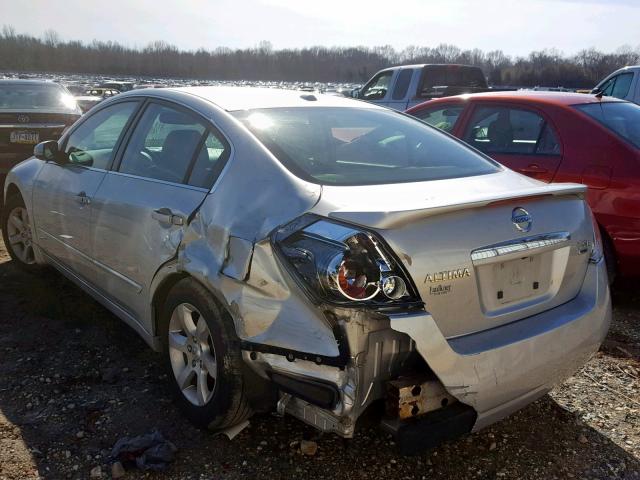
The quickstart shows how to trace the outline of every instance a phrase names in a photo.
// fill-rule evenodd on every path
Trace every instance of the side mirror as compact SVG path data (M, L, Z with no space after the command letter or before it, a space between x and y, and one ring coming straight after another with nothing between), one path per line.
M41 142L35 145L33 153L35 157L41 160L48 161L53 161L57 163L63 163L62 158L61 152L59 149L58 141L50 140L48 141Z
M354 98L360 98L360 89L358 88L356 88L351 91L351 97Z

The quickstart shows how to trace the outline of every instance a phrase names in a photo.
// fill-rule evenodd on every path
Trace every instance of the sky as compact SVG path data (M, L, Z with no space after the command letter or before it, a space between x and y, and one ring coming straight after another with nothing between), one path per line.
M399 50L408 45L435 46L441 43L452 44L464 49L477 48L487 51L499 49L510 55L525 55L534 50L553 48L570 55L584 48L594 47L604 52L612 52L624 45L639 49L640 0L367 0L12 0L0 0L0 25L12 25L17 32L40 36L48 29L56 30L63 40L112 40L128 46L142 47L155 40L163 40L182 49L193 50L201 47L210 50L220 46L234 48L254 47L262 41L269 41L275 49L311 46L373 46L390 45Z

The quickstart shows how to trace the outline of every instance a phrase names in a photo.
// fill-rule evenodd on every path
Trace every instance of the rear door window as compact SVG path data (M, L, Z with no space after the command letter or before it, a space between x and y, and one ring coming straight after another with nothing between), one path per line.
M169 106L152 103L147 107L139 121L130 139L124 154L119 168L120 172L148 178L179 183L186 183L188 172L197 151L201 148L206 128L204 124L193 115Z
M474 112L464 136L465 141L481 151L490 154L560 154L560 143L553 129L539 113L519 108L500 106L479 106Z
M138 102L123 102L112 105L100 110L86 118L69 136L65 145L65 152L68 157L68 162L101 169L107 169L113 158L115 149L126 125L136 109Z
M454 128L460 115L464 109L464 106L449 105L447 106L441 106L429 109L423 109L413 114L414 116L435 127L447 132L451 132Z

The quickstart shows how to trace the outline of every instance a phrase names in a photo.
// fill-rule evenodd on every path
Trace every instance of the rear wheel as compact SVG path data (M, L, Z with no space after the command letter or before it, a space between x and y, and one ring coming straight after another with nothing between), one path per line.
M178 282L170 291L162 311L161 322L161 332L165 355L165 362L174 395L180 408L195 425L216 430L224 429L245 420L251 413L245 393L241 354L232 321L213 299L211 294L201 284L188 277Z
M27 210L23 200L19 195L13 195L8 198L3 210L2 221L2 233L5 246L11 258L20 266L26 269L33 269L37 266L33 246L31 221Z

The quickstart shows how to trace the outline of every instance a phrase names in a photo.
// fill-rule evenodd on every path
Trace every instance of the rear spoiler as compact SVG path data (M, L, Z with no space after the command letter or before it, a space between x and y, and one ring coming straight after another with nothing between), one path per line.
M340 211L329 214L330 217L364 225L377 229L386 229L395 228L428 217L461 210L491 206L489 205L516 201L520 199L530 200L534 197L556 197L573 195L578 196L583 196L587 190L586 185L567 183L545 185L521 190L514 194L513 190L496 194L481 193L474 197L467 197L463 203L446 203L437 199L423 208L411 210L387 212L380 211L364 212L346 212Z

